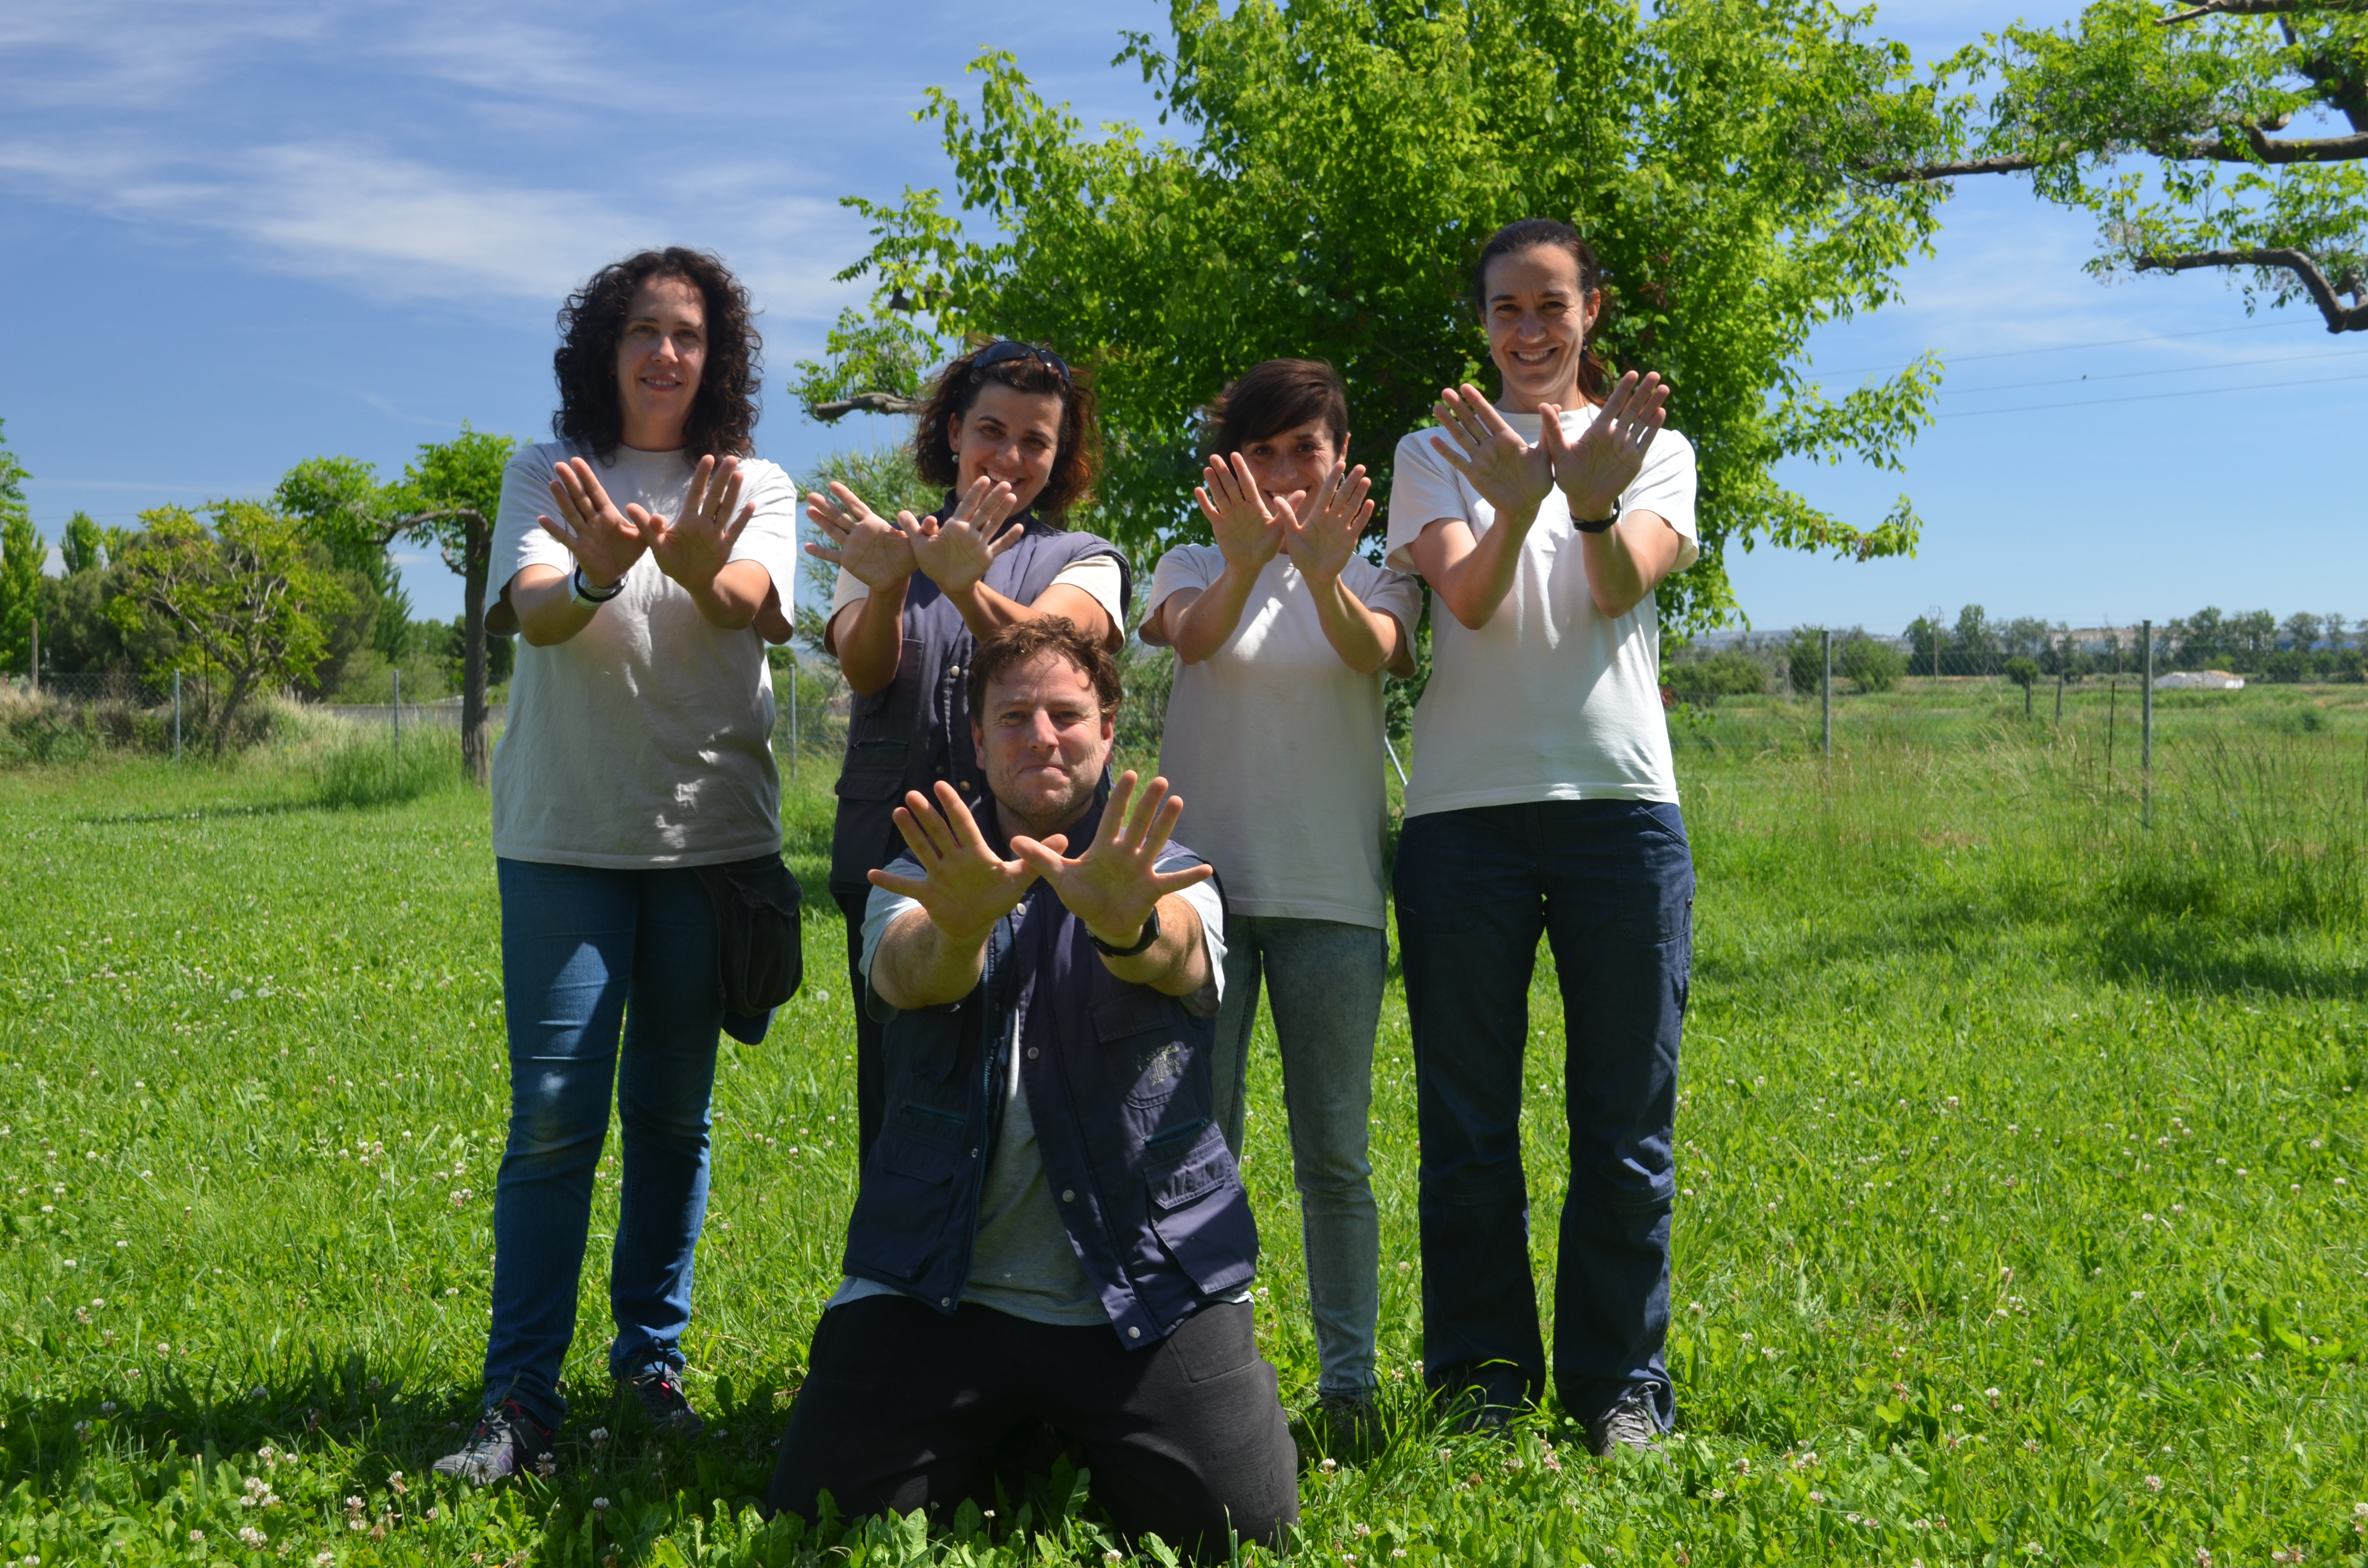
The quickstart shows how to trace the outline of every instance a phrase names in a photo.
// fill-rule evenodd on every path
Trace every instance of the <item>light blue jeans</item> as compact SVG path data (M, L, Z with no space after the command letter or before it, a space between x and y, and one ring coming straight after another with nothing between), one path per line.
M485 1378L488 1404L513 1398L554 1426L567 1411L557 1382L575 1325L577 1290L613 1091L621 1128L620 1204L610 1264L611 1376L685 1364L678 1343L689 1322L694 1253L708 1198L710 1106L723 1013L713 908L695 871L609 869L497 859L511 1086L509 1138L497 1179L494 1221L496 1252Z
M1216 1117L1230 1148L1241 1152L1249 1051L1263 978L1279 1042L1294 1174L1302 1206L1304 1246L1320 1365L1319 1393L1367 1395L1372 1389L1379 1290L1379 1227L1367 1153L1374 1043L1387 966L1386 934L1379 928L1321 920L1237 915L1227 920L1224 994L1217 1023L1212 1068Z

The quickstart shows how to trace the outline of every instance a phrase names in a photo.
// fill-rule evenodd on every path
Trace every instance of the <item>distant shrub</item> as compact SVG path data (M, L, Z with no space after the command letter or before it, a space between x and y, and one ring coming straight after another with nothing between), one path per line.
M396 746L391 736L369 735L347 740L327 753L318 765L315 797L320 804L336 809L366 809L403 803L459 784L462 778L457 747L440 734L431 733Z
M1663 682L1682 699L1698 704L1713 702L1720 696L1761 694L1768 689L1768 669L1759 659L1740 649L1728 649L1704 658L1679 662L1663 666Z
M1892 644L1861 635L1844 642L1837 655L1837 666L1861 694L1890 690L1906 672L1907 661L1903 652Z

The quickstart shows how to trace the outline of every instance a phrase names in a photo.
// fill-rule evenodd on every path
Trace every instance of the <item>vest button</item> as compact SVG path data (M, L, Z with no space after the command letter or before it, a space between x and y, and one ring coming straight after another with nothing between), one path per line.
M1130 1327L1128 1331L1130 1338L1140 1338L1141 1332L1139 1327Z
M950 1307L951 1303L950 1297L941 1297L941 1306Z
M1064 1189L1061 1199L1064 1202L1073 1202L1075 1199L1074 1189Z
M1027 1058L1032 1060L1037 1059L1039 1055L1039 1048L1030 1047L1026 1051Z

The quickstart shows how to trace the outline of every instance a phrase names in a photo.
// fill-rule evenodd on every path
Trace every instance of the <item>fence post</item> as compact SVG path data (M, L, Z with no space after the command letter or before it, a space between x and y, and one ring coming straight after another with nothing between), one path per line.
M182 758L182 716L183 707L182 686L182 672L176 669L174 673L173 683L173 732L174 757L176 762Z
M402 737L401 718L400 669L393 671L393 736L395 748L399 750Z
M1824 755L1827 761L1830 762L1833 744L1832 687L1832 633L1830 629L1821 629L1821 653L1822 658L1821 694Z
M791 732L790 769L792 782L796 781L798 771L799 728L799 663L793 643L790 650L791 691L790 696L790 728Z
M2142 620L2143 682L2142 696L2142 825L2151 826L2151 763L2153 731L2154 650L2151 619Z

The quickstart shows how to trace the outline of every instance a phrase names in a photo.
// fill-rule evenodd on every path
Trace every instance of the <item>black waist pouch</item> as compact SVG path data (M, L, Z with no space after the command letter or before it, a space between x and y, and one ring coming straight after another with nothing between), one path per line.
M801 885L777 853L735 862L694 868L709 895L717 922L719 982L725 1015L724 1030L747 1044L762 1040L772 1011L794 996L803 979L803 947L799 913L803 896Z

